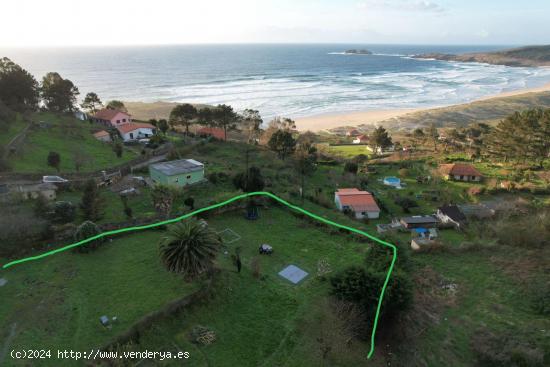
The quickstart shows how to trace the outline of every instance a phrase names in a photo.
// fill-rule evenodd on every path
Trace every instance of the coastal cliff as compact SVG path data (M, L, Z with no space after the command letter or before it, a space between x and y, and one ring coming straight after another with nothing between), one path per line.
M452 54L434 53L415 55L414 58L425 59L433 59L445 61L472 62L487 63L487 64L511 66L521 67L544 66L550 66L550 44L543 46L530 46L506 50L494 52L480 53L471 53L456 55Z

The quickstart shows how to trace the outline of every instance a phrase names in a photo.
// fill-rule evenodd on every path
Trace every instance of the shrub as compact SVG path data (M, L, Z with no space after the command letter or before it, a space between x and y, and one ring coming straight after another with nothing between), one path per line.
M66 201L59 201L54 204L54 220L59 223L66 223L74 221L76 214L76 209L74 205L70 202Z
M195 202L193 197L189 197L184 200L184 204L190 208L190 210L194 210L194 202Z
M349 161L345 163L344 168L344 173L346 173L357 174L358 168L358 167L357 163L350 161Z
M398 170L398 175L402 178L404 178L408 176L409 174L409 170L406 168L402 168Z
M90 221L85 221L77 228L74 234L74 241L78 242L88 238L92 237L101 233L100 228L94 223ZM96 249L104 240L100 238L74 248L75 251L81 253L86 253Z
M357 304L364 309L367 315L372 318L376 309L379 296L386 277L386 272L382 272L374 270L354 266L341 271L330 279L331 287L331 292L336 298ZM395 271L390 280L386 289L382 307L382 315L387 318L394 317L399 312L408 308L412 302L412 284L408 278L404 276L399 272Z
M403 210L404 213L408 213L410 212L410 208L418 207L418 206L417 202L409 198L405 197L397 197L399 198L395 199L395 204L399 205Z

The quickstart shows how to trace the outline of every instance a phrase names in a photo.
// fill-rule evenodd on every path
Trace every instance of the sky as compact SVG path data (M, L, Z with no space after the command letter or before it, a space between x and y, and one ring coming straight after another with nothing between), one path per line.
M550 44L550 0L282 0L86 0L18 0L4 2L0 7L0 47L129 45L215 43L305 43L458 44L524 45L529 44Z

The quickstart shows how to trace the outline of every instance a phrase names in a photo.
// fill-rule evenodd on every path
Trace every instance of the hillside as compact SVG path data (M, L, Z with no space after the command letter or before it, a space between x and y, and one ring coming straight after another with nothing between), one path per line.
M70 115L58 115L50 113L35 113L30 119L31 123L25 122L19 117L7 126L6 133L0 142L6 144L25 130L24 136L22 135L9 147L12 151L8 156L9 165L14 172L33 173L37 172L55 174L55 169L47 165L47 155L52 151L59 153L61 158L60 163L60 173L77 171L77 164L80 172L92 172L119 165L136 157L137 153L129 149L124 149L122 157L118 158L113 151L110 144L96 140L92 134L98 127L76 119Z
M542 46L530 46L494 52L482 53L470 53L458 55L451 54L433 53L418 55L414 56L415 58L430 59L434 59L446 61L473 62L488 63L488 64L512 66L550 66L550 45Z
M444 127L465 126L471 123L477 122L494 123L516 111L535 107L550 108L550 92L539 92L535 93L529 93L513 96L487 99L464 104L415 112L401 116L382 121L379 124L393 130L407 130L434 124L440 127ZM372 129L372 125L360 125L359 127L365 129ZM337 128L330 131L336 132Z

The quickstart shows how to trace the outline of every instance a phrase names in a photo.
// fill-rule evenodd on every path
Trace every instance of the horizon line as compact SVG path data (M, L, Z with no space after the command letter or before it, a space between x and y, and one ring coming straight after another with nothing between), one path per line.
M125 44L88 44L84 45L74 44L57 45L53 44L47 45L0 45L0 49L28 49L51 48L78 48L123 47L127 48L132 47L158 47L181 46L233 46L256 45L338 45L393 46L481 46L479 47L488 46L516 47L539 46L550 45L550 43L525 44L503 43L410 43L388 42L297 42L199 42L179 43L175 42L173 43L149 43L135 44L131 43Z

